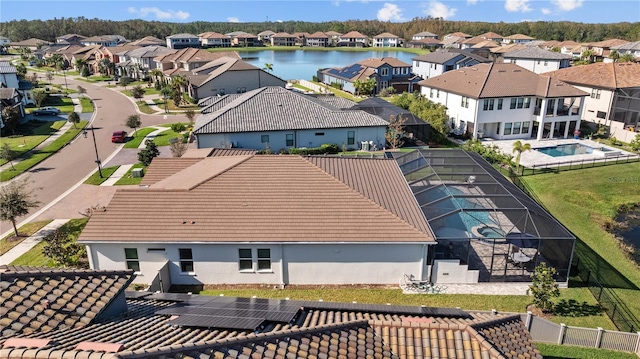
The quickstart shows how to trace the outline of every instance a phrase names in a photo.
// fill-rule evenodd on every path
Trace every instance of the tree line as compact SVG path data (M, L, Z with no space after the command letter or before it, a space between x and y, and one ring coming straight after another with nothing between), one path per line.
M452 21L429 17L417 17L405 22L386 22L375 20L356 20L321 22L286 21L282 22L255 22L241 23L196 21L187 23L178 23L138 20L116 21L79 17L75 18L55 18L51 20L14 20L0 23L0 35L8 38L12 41L21 41L32 37L54 42L57 37L67 34L78 34L88 37L102 35L121 35L130 40L136 40L150 35L162 39L173 34L182 33L198 34L209 31L224 33L240 31L256 34L266 30L277 32L300 32L333 31L344 33L356 30L368 36L374 36L387 31L407 40L417 33L427 31L437 34L441 37L446 34L460 31L474 36L490 31L506 36L519 33L543 40L593 42L616 38L632 41L640 41L640 22L625 22L605 24L594 24L564 21L555 22L543 21L511 23L503 22L496 23L486 22Z

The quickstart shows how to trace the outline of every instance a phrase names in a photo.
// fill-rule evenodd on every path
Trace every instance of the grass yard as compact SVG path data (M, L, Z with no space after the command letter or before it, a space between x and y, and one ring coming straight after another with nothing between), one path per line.
M153 114L157 112L151 108L145 101L141 101L136 103L138 107L138 108L142 113L149 114Z
M130 134L132 137L132 139L126 142L124 146L124 148L138 148L144 139L146 135L156 130L155 128L142 128L137 130L137 133L134 138L133 136L135 132Z
M53 220L44 220L46 221L31 222L24 225L18 228L18 232L21 233L19 237L15 238L13 232L4 238L0 239L0 255L4 254L28 237L32 235L45 226Z
M137 185L141 183L142 179L142 177L131 177L131 171L134 169L139 168L143 168L145 167L141 164L139 163L135 163L123 176L123 177L118 180L115 184L116 185Z
M156 135L153 141L158 146L168 146L169 144L170 139L174 138L178 138L182 139L183 135L180 133L174 132L173 130L169 129Z
M17 152L18 156L19 156L31 150L49 137L63 126L66 122L65 120L52 122L46 121L33 120L25 124L24 124L19 127L20 133L18 134L1 138L2 144L7 143L13 151ZM0 159L0 166L8 162L4 159Z
M91 113L95 110L93 102L90 98L84 97L82 97L81 96L80 101L82 108L82 113Z
M183 106L179 107L175 106L175 104L171 98L166 101L167 105L167 109L170 111L186 111L190 109L196 111L196 112L200 110L200 107L195 104L194 104L187 106ZM159 108L164 109L165 107L165 100L163 99L154 99L153 101Z
M10 264L15 265L42 266L54 266L55 264L48 258L42 254L42 250L46 244L43 240L29 251L19 257ZM60 231L67 231L72 237L77 238L88 221L88 218L82 218L78 219L72 219L64 225L60 227Z
M536 345L545 359L598 359L602 358L613 359L636 359L639 357L632 353L609 350L563 345L556 345L540 343L536 343Z
M102 168L101 171L103 176L101 179L98 171L94 172L84 183L87 184L94 185L98 186L108 179L119 167L120 166L114 166L110 167Z

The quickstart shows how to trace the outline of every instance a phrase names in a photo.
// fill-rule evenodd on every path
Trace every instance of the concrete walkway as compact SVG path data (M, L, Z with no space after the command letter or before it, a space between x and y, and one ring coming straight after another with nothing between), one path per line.
M69 221L69 219L56 219L41 229L31 236L25 239L20 243L4 254L0 258L0 265L7 265L11 263L23 254L27 252L40 242L44 237L60 227Z
M156 130L146 135L144 139L143 139L138 147L139 149L143 149L146 148L146 141L149 140L153 141L156 136L161 133L170 129L167 127L153 126L151 127L156 129Z
M127 165L123 165L119 166L117 170L106 180L99 186L112 186L126 174L133 165L134 164L131 164Z

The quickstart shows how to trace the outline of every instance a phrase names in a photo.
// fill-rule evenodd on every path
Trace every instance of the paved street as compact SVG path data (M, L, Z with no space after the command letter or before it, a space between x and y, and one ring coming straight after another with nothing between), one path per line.
M32 216L44 208L51 208L51 203L62 196L66 196L69 190L85 186L78 185L98 168L95 163L96 155L91 130L86 138L79 136L60 151L19 177L29 176L33 182L30 186L34 191L36 199L41 202L40 207L31 210L30 214L17 219L19 224L29 222ZM77 81L67 75L66 80L69 89L75 89L79 84L87 90L86 95L95 101L96 110L92 118L99 157L105 166L117 164L110 161L117 158L116 154L123 145L111 143L111 132L118 130L130 130L124 125L127 117L134 114L139 114L143 127L166 123L187 122L185 115L148 115L139 113L135 104L133 100L120 93L117 88L111 89L82 81ZM91 205L99 204L106 204L100 195L88 193L81 196L85 202L74 201L73 205L81 210ZM0 225L0 233L3 234L12 229L11 223L3 221ZM53 82L64 86L65 81L64 77L56 76ZM79 216L67 216L61 217L55 216L47 218L75 218ZM78 213L75 208L70 213ZM45 219L40 214L37 219ZM137 156L134 161L129 163L137 163ZM162 155L166 155L165 149Z

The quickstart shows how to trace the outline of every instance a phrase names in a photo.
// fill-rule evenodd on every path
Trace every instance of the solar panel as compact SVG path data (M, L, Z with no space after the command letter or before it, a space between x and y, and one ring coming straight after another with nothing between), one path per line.
M302 304L306 309L335 310L351 311L370 312L411 315L422 315L436 317L465 318L473 318L468 313L459 309L451 308L440 308L428 307L406 306L388 305L372 304L346 303L328 302L312 302L310 301Z
M170 325L190 326L197 327L238 329L249 330L254 330L261 325L265 320L261 318L243 318L233 317L211 316L185 315L181 315L177 318L166 322Z
M168 301L175 301L180 302L187 301L192 298L190 294L176 293L154 293L150 295L145 297L145 299L152 299Z
M139 291L125 291L125 298L128 299L138 299L146 297L152 294L151 292Z

